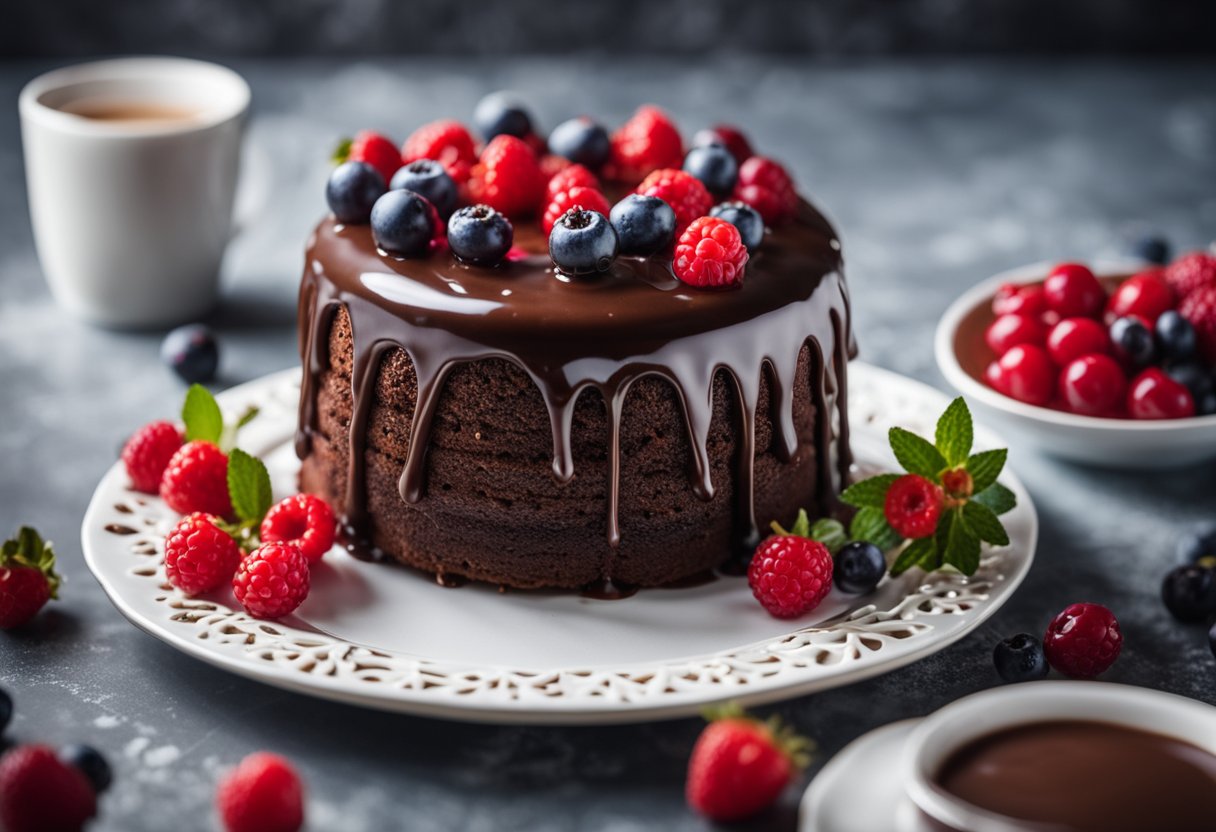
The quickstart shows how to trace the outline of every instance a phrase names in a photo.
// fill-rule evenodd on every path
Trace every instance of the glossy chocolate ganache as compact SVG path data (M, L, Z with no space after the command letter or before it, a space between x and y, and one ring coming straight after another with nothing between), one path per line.
M515 247L505 263L492 269L463 264L443 249L419 259L398 259L378 251L368 227L323 219L309 241L299 303L301 353L304 367L297 445L304 487L328 497L343 516L350 534L411 565L436 572L519 586L579 586L595 580L650 584L678 580L720 564L732 554L729 542L716 542L687 519L657 545L688 544L669 556L630 549L633 520L644 531L666 511L657 509L622 515L632 494L625 448L642 429L627 419L636 399L640 413L658 412L672 395L683 424L672 428L688 458L681 488L705 504L729 499L730 543L750 547L775 516L758 516L758 501L771 513L796 510L798 497L811 498L811 511L829 511L850 466L846 409L846 363L855 351L839 242L826 218L804 201L795 220L768 233L749 261L742 284L727 290L702 290L679 282L671 271L670 253L649 258L620 257L604 275L570 278L555 272L535 222L515 223ZM476 488L477 511L452 500L518 449L507 444L479 453L460 410L473 408L479 389L490 408L499 400L540 395L548 423L518 429L545 430L550 483ZM431 446L442 430L463 455L462 468L438 486L428 482L439 461ZM601 511L593 518L556 501L581 488ZM398 466L395 506L385 500L379 470L389 462ZM585 480L606 465L605 500ZM578 524L596 527L599 543L583 540L568 528ZM603 420L604 436L579 439L596 417ZM512 500L511 488L533 492L527 509ZM492 531L515 523L513 534L495 538ZM476 534L477 517L484 517L484 544ZM677 441L655 429L660 444ZM719 455L732 455L725 471Z

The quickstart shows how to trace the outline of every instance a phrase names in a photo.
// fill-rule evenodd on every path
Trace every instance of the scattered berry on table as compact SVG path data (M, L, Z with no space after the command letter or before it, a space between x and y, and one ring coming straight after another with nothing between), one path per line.
M233 513L227 485L227 456L213 443L195 440L181 447L171 458L160 483L159 494L170 509L179 514L201 512L229 519Z
M1004 682L1014 683L1041 679L1047 676L1050 670L1041 641L1031 634L1021 633L998 642L992 656L998 674Z
M1168 310L1157 318L1154 330L1159 351L1165 358L1181 360L1190 359L1197 351L1197 336L1190 322L1175 310Z
M602 213L573 208L557 220L549 236L549 251L551 259L560 272L569 275L586 275L605 271L610 268L618 253L618 239L613 226Z
M437 233L438 217L436 209L425 197L408 190L390 190L379 199L373 207L371 218L372 233L378 246L389 254L401 257L423 257L430 251L431 243Z
M1142 368L1152 363L1156 357L1156 347L1152 332L1140 317L1129 315L1116 319L1111 325L1109 334L1114 354L1130 368Z
M501 91L485 95L474 108L473 121L474 125L487 143L501 134L523 139L533 132L531 117L517 96L510 91Z
M364 163L376 170L385 184L390 181L402 163L401 155L394 143L383 135L366 129L357 133L346 152L344 161Z
M836 554L833 573L836 586L845 592L853 594L862 594L870 592L875 588L886 572L886 562L882 551L875 545L867 541L853 541L844 545Z
M463 125L453 120L439 120L419 127L404 143L401 154L402 162L407 163L420 159L432 159L443 165L458 184L463 184L468 177L469 168L477 161L474 139Z
M604 127L588 117L577 117L563 122L553 129L548 138L548 144L550 152L566 158L573 162L594 170L600 168L608 159L611 153L611 143L608 133Z
M121 456L132 487L142 493L157 494L165 470L173 456L183 444L183 435L176 425L167 421L156 421L141 427L124 445Z
M1126 395L1127 381L1122 369L1113 358L1101 354L1089 354L1076 359L1065 366L1059 377L1059 396L1069 411L1083 415L1100 416L1110 415L1122 406Z
M986 376L991 384L1000 392L1025 403L1042 406L1050 402L1055 392L1057 375L1055 366L1044 349L1030 344L1022 344L1010 349L991 366Z
M469 184L470 195L479 202L484 202L509 217L529 214L539 209L546 191L547 180L539 165L535 154L525 142L518 138L506 134L495 137L484 149Z
M775 226L793 218L798 211L798 197L792 179L783 166L767 157L754 156L740 164L734 198L749 204L761 214L768 225Z
M664 168L679 168L683 159L683 146L679 132L668 116L660 109L652 105L644 105L610 137L611 149L610 160L617 178L627 183L638 182L653 170Z
M62 762L51 748L43 745L23 745L11 749L0 758L0 828L8 832L79 832L96 813L96 796L87 779L80 771Z
M1197 289L1207 286L1216 286L1216 255L1201 251L1194 251L1181 255L1165 268L1163 277L1181 300Z
M283 757L265 751L248 755L219 785L216 796L217 807L226 832L297 832L304 824L304 786L293 766Z
M1216 559L1216 526L1197 528L1187 533L1180 538L1178 544L1179 559L1185 563L1194 563L1206 558Z
M1203 621L1216 612L1216 570L1196 564L1188 564L1174 568L1164 578L1161 590L1162 599L1173 616L1180 621L1190 623Z
M600 190L600 183L596 176L585 166L578 164L574 164L560 170L549 178L546 188L546 195L550 199L558 194L569 190L574 187L585 187Z
M730 195L733 191L738 175L738 163L728 148L721 146L712 145L692 148L685 157L682 169L696 178L713 194L720 197Z
M833 580L833 561L829 550L820 542L796 535L780 534L767 538L757 547L748 569L748 582L754 596L773 617L787 619L800 617L816 608L830 592Z
M1054 267L1043 283L1047 307L1062 317L1084 317L1097 318L1101 313L1106 300L1106 293L1102 286L1089 268L1080 263L1063 263Z
M676 216L670 205L658 197L635 194L629 194L612 207L609 216L610 222L617 233L621 255L647 256L670 247L675 239Z
M1170 245L1164 237L1157 235L1144 235L1133 241L1129 251L1133 256L1152 264L1163 265L1169 262L1170 256Z
M419 159L402 166L391 180L391 189L404 189L412 191L426 198L444 218L448 217L455 208L458 198L458 187L445 168L438 161L427 159Z
M1040 319L1026 315L1006 314L995 319L985 332L986 343L998 356L1002 355L1014 346L1029 344L1042 347L1046 344L1047 329Z
M1127 393L1127 409L1132 418L1149 420L1186 418L1195 415L1195 402L1189 390L1183 385L1168 376L1161 368L1150 367L1143 371L1132 380Z
M1216 284L1198 287L1180 301L1178 308L1179 313L1191 324L1195 331L1200 355L1209 366L1216 366Z
M697 218L708 214L713 204L713 198L703 184L693 176L681 170L667 168L653 171L636 187L636 193L660 198L669 204L675 213L677 221L676 234L680 234Z
M11 721L13 713L13 702L11 696L2 688L0 688L0 738L2 738Z
M1162 276L1162 269L1152 269L1137 274L1120 283L1110 296L1106 306L1107 315L1116 318L1135 314L1153 324L1160 315L1174 306L1174 293Z
M755 154L746 136L737 128L727 125L717 125L713 127L701 130L694 135L692 146L697 147L719 145L728 149L734 157L737 163L741 165Z
M188 595L195 595L215 589L232 578L242 558L241 548L233 537L217 525L217 518L212 515L196 512L181 519L165 538L164 557L166 575L172 585Z
M739 230L742 242L750 253L754 252L763 241L765 229L763 218L755 209L743 202L737 200L733 200L714 206L711 210L709 215L723 219L735 226Z
M262 542L294 542L310 563L319 560L333 546L337 529L336 518L329 504L315 495L300 493L287 498L270 508L260 525L260 538Z
M1044 638L1044 649L1050 665L1064 674L1076 678L1093 678L1105 672L1117 659L1121 650L1123 639L1117 620L1107 607L1091 603L1075 603L1066 608L1050 623Z
M59 750L58 756L62 762L80 771L86 778L96 794L101 794L108 789L112 781L112 770L106 758L96 749L90 746L76 743L65 746Z
M724 219L705 216L696 219L680 234L674 251L673 270L676 277L687 284L703 288L720 288L733 286L741 282L749 255L735 226Z
M55 557L52 546L30 527L20 527L16 537L4 542L0 549L0 631L23 626L34 617L50 599L56 598L60 580L55 570Z
M1040 316L1047 311L1046 293L1041 285L1033 285L1004 284L995 293L992 304L993 313L998 316L1009 314L1018 314L1030 316Z
M541 223L543 232L547 234L551 233L554 223L562 216L570 210L577 207L585 210L597 212L606 215L610 213L611 205L603 194L594 189L580 186L574 186L568 190L553 195L543 214Z
M1048 353L1053 362L1061 367L1084 355L1110 353L1110 341L1107 329L1097 321L1089 318L1064 318L1053 326L1048 333L1046 343Z
M257 618L276 619L292 613L307 597L310 586L309 562L295 543L271 542L262 544L241 561L232 580L234 594L249 614Z
M513 245L513 226L506 217L488 205L479 204L458 209L448 221L447 238L449 247L459 259L479 266L493 266L499 264Z
M935 533L945 498L941 487L924 477L914 474L907 474L895 480L888 490L884 504L884 514L888 523L900 536L911 539L927 537Z
M328 206L339 222L349 224L366 224L369 220L372 207L387 189L387 182L375 168L362 162L348 161L337 166L330 174L326 188L326 198Z
M173 329L165 336L160 349L161 360L185 382L189 384L210 382L215 377L219 362L219 348L215 336L208 327L202 324L190 324Z

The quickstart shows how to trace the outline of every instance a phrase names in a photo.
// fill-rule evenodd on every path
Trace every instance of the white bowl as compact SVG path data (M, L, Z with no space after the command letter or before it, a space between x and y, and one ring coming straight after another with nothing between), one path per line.
M956 797L935 784L936 775L952 753L972 741L1004 729L1043 721L1070 720L1095 721L1125 726L1180 739L1216 755L1216 708L1187 698L1133 686L1084 681L1040 681L995 688L960 699L924 719L911 731L903 751L903 780L907 794L922 812L951 828L995 832L1025 832L1027 826L976 807Z
M1055 263L1042 262L1001 273L967 291L949 307L939 323L934 341L937 364L949 383L963 394L979 418L997 427L1008 439L1035 446L1058 457L1112 468L1147 469L1178 467L1216 458L1216 415L1170 420L1139 420L1091 417L1025 404L995 391L984 382L982 373L988 357L966 356L967 368L959 357L960 328L969 339L982 340L982 329L989 317L988 307L997 289L1004 283L1028 284L1044 280ZM1129 275L1146 267L1139 261L1100 261L1092 266L1098 278L1113 278Z

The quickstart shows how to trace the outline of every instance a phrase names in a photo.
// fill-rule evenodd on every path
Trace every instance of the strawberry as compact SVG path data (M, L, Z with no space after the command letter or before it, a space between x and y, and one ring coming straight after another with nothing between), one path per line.
M51 748L41 745L26 745L13 748L0 759L0 828L8 832L79 832L87 821L96 814L96 797L88 780L79 770L62 762Z
M10 629L23 625L35 616L50 598L56 598L60 579L54 569L55 558L51 543L45 542L32 527L21 527L16 537L5 542L0 549L0 629Z
M226 832L294 832L302 827L304 820L304 787L297 772L285 758L270 753L260 752L249 755L220 783L216 796L216 803Z

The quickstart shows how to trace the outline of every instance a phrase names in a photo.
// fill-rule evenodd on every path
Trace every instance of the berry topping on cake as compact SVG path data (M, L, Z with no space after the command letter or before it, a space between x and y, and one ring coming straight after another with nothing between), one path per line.
M721 218L732 224L739 230L742 242L749 252L753 253L763 241L765 229L763 217L755 209L743 202L735 200L722 203L713 207L710 212L710 216Z
M298 774L288 761L280 756L265 752L259 752L248 756L229 774L221 781L216 796L216 804L226 832L297 832L304 824L304 787Z
M405 164L420 159L432 159L442 164L456 182L461 185L468 177L469 169L477 159L474 139L463 125L453 120L439 120L420 127L407 139L402 148L401 159Z
M722 218L704 216L694 220L680 236L674 252L673 270L676 277L689 285L704 288L718 288L732 286L742 281L749 254L736 227Z
M797 618L816 608L831 590L833 577L833 559L824 543L797 534L780 532L763 541L756 549L748 569L748 581L754 596L771 615L778 618Z
M718 145L727 148L734 157L738 165L742 165L745 161L754 155L751 145L743 133L737 128L726 125L717 125L700 131L695 135L692 143L694 147L698 147Z
M24 745L10 749L0 760L0 828L8 832L79 832L96 813L96 796L88 780L79 770L63 762L50 747L42 745Z
M188 443L179 449L170 460L161 480L159 491L161 497L172 511L181 514L191 514L197 512L215 515L225 519L231 517L233 512L228 490L227 479L228 457L213 442L197 440Z
M548 138L548 147L550 152L566 158L573 162L594 170L599 169L608 159L611 153L611 143L607 130L601 125L586 116L566 120L553 129Z
M611 209L610 203L599 191L589 187L575 186L567 190L553 195L542 217L542 229L546 235L551 233L555 222L568 211L575 207L608 215Z
M515 217L532 213L540 207L547 184L534 152L521 139L508 135L499 135L487 145L474 169L469 184L470 195L476 200L489 205L509 217Z
M162 341L160 352L161 359L180 379L189 384L209 382L214 379L219 365L219 347L215 337L210 328L203 324L188 324L171 330Z
M1000 356L1013 347L1023 344L1031 344L1042 347L1046 342L1047 330L1041 320L1025 315L1009 314L998 317L988 328L985 333L985 339L990 348Z
M1011 348L990 365L986 373L987 380L998 391L1019 401L1036 405L1045 405L1051 401L1056 387L1056 368L1044 348L1028 344L1023 344Z
M57 598L60 577L55 570L55 557L52 545L45 541L32 527L21 527L15 537L4 542L0 548L0 630L12 629L23 625L33 618L51 598Z
M872 591L886 573L886 561L881 549L870 541L854 540L842 546L835 556L833 573L835 585L844 592L854 594L864 594Z
M669 203L657 197L638 194L629 194L611 208L610 221L617 233L621 255L647 256L669 248L675 238L676 216Z
M993 660L996 670L1003 681L1013 683L1042 679L1048 675L1050 669L1042 643L1037 637L1027 633L1021 633L998 642L994 649Z
M488 205L479 204L458 209L448 221L447 238L449 246L456 258L475 265L490 267L500 263L512 246L514 231L511 221Z
M260 538L262 542L294 542L310 563L320 560L333 546L336 535L336 519L330 506L319 497L309 494L296 494L279 502L268 511L260 525Z
M230 534L219 527L220 519L208 514L194 513L180 520L165 539L164 554L166 575L172 585L188 595L193 595L213 590L231 579L242 557L240 546Z
M599 212L573 208L567 212L556 221L549 236L549 251L551 259L559 271L568 275L584 275L607 271L618 254L618 240L614 228L605 216Z
M257 618L276 619L292 613L307 597L310 585L309 561L295 543L271 542L262 544L241 561L232 581L235 596L249 614Z
M1135 275L1120 284L1111 295L1107 303L1106 311L1109 316L1115 318L1131 315L1136 315L1152 323L1163 313L1174 306L1173 292L1162 276L1162 269L1153 269Z
M993 313L998 316L1009 314L1018 314L1030 316L1038 316L1047 311L1046 295L1042 286L1036 285L1021 286L1017 284L1004 284L995 293L992 305Z
M385 183L389 182L402 163L401 155L393 142L381 134L367 129L356 134L349 144L343 143L335 154L335 161L343 163L348 161L365 163L377 171Z
M944 495L941 487L925 477L915 474L906 474L894 480L887 491L883 507L885 520L900 536L911 539L928 537L935 532L944 505Z
M156 421L142 427L127 441L122 451L122 459L133 489L148 494L156 494L164 472L173 456L183 444L183 437L177 426L167 421Z
M352 161L340 164L331 173L326 186L326 197L329 208L339 222L350 224L363 224L368 223L373 204L387 191L386 180L371 166L365 163Z
M403 189L412 191L422 196L434 205L441 217L447 218L456 207L458 196L458 186L441 164L432 159L419 159L402 166L393 177L390 188L395 189Z
M473 123L485 141L489 142L501 134L523 139L533 134L532 120L522 103L514 93L507 91L500 91L484 96L474 108Z
M611 159L617 179L627 182L638 182L653 170L664 168L679 168L683 160L683 149L681 137L676 127L662 110L652 105L646 105L639 108L634 115L611 136Z
M727 148L717 145L711 145L692 148L685 157L682 169L696 178L713 194L719 197L728 196L733 192L738 176L738 162Z
M64 763L78 770L87 779L95 794L100 794L106 791L112 783L112 770L104 755L96 749L84 744L74 743L63 747L59 750L58 757Z
M761 156L753 156L740 165L734 197L750 205L760 213L768 225L775 226L791 219L797 214L798 198L792 179L784 167L775 161Z
M1178 311L1191 325L1195 331L1200 355L1209 366L1216 366L1216 284L1199 286L1185 296L1179 304Z
M1063 366L1084 355L1093 354L1105 354L1110 352L1110 341L1107 329L1095 320L1087 318L1065 318L1052 327L1047 336L1046 345L1049 356L1056 365Z
M1117 621L1108 608L1092 603L1076 603L1066 608L1050 623L1043 641L1046 655L1050 665L1059 671L1075 678L1094 678L1107 670L1116 660L1121 650L1123 638Z
M1175 618L1185 623L1194 623L1206 620L1210 616L1216 613L1216 570L1197 564L1188 564L1177 567L1169 572L1163 581L1161 592L1164 603Z
M713 203L713 198L703 184L693 176L681 170L667 168L653 171L636 187L636 193L660 198L669 204L675 212L677 223L676 234L681 234L696 218L708 215Z
M1106 298L1105 290L1089 268L1080 263L1061 263L1054 268L1044 281L1043 287L1048 308L1062 317L1083 317L1096 318L1101 314Z
M378 246L389 254L401 257L421 257L427 255L438 229L439 219L435 207L424 197L410 190L390 190L379 199L373 207L371 218L372 233Z
M551 199L558 194L569 190L574 187L584 187L599 190L600 184L596 176L587 168L580 164L572 164L563 168L549 178L546 189L547 197Z
M1149 420L1186 418L1195 415L1195 402L1188 388L1172 378L1158 367L1148 367L1132 380L1127 393L1127 409L1132 418Z
M1186 297L1199 288L1206 286L1216 286L1216 255L1201 251L1193 251L1180 256L1164 270L1164 279L1180 299Z
M1101 354L1088 354L1075 359L1065 366L1059 376L1059 395L1065 406L1074 413L1096 416L1105 416L1118 409L1122 404L1126 394L1127 383L1123 371L1117 362L1109 356Z

